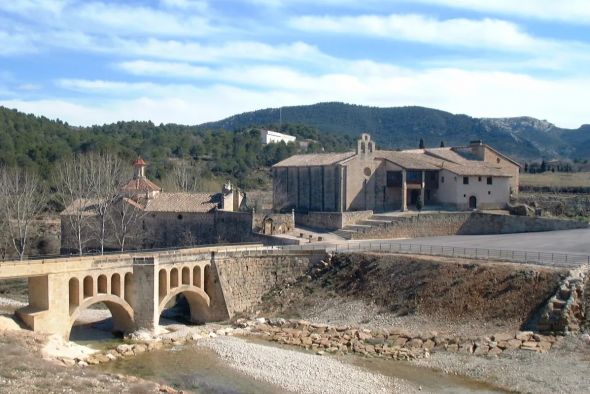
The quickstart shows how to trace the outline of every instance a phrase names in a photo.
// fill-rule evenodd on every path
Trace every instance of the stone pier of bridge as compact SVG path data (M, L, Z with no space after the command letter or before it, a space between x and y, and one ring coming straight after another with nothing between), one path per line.
M72 327L83 311L99 303L104 304L111 313L115 331L127 333L139 330L156 331L162 312L176 301L178 296L183 295L190 306L190 320L197 324L206 322L227 320L235 313L248 311L260 300L263 294L275 286L290 282L305 273L309 265L322 259L325 251L295 251L266 249L258 245L236 245L212 248L196 248L150 253L129 253L107 256L76 257L0 263L0 279L17 278L28 278L29 304L16 312L22 321L34 331L61 335L68 339Z

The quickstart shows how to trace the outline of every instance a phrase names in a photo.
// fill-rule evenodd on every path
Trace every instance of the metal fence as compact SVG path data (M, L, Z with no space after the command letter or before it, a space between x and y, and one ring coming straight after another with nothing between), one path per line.
M215 249L206 251L204 253L214 253L216 258L228 258L238 256L243 257L269 255L304 254L321 251L330 252L380 252L437 256L466 258L495 261L502 261L571 268L590 263L590 255L578 254L554 253L550 252L476 248L454 246L432 245L391 241L364 241L350 242L330 244L329 243L315 244L263 246L255 243L199 245L192 248ZM115 259L119 256L125 254L135 256L144 253L165 252L181 254L191 248L163 248L161 249L153 249L106 253L102 255L86 254L82 257L94 256L106 264L111 258ZM39 256L21 262L17 261L10 261L10 263L26 263L31 261L47 259L46 262L75 256L65 256ZM9 261L0 261L0 266Z
M495 261L503 261L572 268L585 264L590 264L590 255L557 253L537 251L529 251L494 249L418 244L412 243L372 241L362 241L360 242L350 242L343 244L311 244L292 246L284 246L283 249L298 250L310 250L319 249L334 252L356 252L361 251L382 252L438 256L468 258Z

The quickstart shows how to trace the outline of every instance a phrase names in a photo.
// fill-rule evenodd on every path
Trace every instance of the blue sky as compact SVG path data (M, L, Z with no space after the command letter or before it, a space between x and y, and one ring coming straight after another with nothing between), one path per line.
M481 117L532 116L572 129L590 121L590 5L587 0L393 0L387 1L365 0L150 0L106 1L84 0L13 0L0 2L0 105L81 125L101 124L122 120L146 120L190 124L216 120L237 113L264 108L335 101L384 107L418 105Z

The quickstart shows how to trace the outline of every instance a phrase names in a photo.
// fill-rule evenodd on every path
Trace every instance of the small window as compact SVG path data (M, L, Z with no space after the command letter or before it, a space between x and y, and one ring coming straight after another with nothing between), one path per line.
M478 178L479 183L480 182L482 181L482 177L480 175Z
M441 183L444 183L445 179L443 175L441 178Z
M488 191L488 195L491 195L491 191Z
M492 177L487 177L487 183L488 185L492 185L493 184Z
M469 184L469 177L463 177L463 184L465 184L465 185Z
M466 198L466 194L464 194L464 198Z
M497 158L496 160L498 164L501 162L500 158Z

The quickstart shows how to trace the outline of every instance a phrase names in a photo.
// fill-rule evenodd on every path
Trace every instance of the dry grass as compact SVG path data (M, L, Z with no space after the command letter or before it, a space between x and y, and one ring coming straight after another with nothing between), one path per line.
M520 174L520 182L522 186L541 187L554 187L558 188L577 187L590 187L590 172L561 173L546 172L539 174Z
M334 256L331 266L310 281L304 279L287 289L282 289L276 294L270 293L265 298L262 307L272 313L297 315L304 308L318 300L324 300L338 297L344 300L363 300L397 316L414 315L449 321L469 321L475 324L494 321L505 321L524 325L555 291L563 272L557 269L505 263L486 263L462 259L426 258L411 256L367 254L342 254Z

